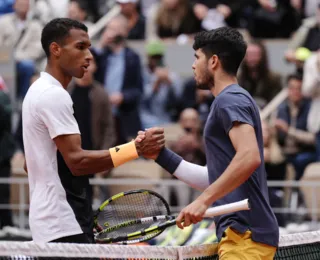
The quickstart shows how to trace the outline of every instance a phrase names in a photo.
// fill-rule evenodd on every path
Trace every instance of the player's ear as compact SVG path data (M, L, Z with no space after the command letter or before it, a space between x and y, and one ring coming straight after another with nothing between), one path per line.
M212 70L216 68L219 61L219 59L217 55L212 55L209 60L208 63L210 69Z
M49 47L50 51L50 52L53 56L60 57L61 52L61 48L58 43L54 42L52 42Z

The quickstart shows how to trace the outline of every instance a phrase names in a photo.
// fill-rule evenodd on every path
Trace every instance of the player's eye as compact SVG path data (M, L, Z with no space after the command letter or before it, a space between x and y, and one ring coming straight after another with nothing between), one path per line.
M84 50L85 48L85 46L81 45L79 45L76 47L80 50Z

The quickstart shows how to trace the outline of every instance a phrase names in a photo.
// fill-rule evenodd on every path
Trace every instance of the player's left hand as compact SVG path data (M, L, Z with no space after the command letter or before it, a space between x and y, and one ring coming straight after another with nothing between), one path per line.
M191 224L195 224L201 221L208 207L202 200L198 199L197 199L182 210L178 216L176 220L177 226L181 229L182 229L191 225Z

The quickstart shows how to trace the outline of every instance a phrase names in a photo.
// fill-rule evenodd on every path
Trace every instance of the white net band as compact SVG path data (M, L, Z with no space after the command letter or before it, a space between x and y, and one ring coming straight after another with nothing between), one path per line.
M216 253L216 244L209 245L178 247L137 246L109 245L76 244L54 243L41 244L30 242L0 242L0 256L6 256L21 255L43 257L57 257L80 258L133 258L169 259L194 258L194 257L209 256Z

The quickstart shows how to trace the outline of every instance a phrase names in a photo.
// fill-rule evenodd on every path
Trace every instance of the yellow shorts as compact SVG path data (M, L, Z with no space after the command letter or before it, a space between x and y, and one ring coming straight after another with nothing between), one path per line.
M251 238L251 231L246 231L243 235L233 230L229 227L225 232L225 236L221 240L218 246L218 252L220 260L235 260L233 259L242 260L273 260L276 252L276 248L265 244L254 242Z

